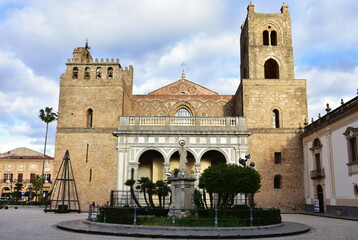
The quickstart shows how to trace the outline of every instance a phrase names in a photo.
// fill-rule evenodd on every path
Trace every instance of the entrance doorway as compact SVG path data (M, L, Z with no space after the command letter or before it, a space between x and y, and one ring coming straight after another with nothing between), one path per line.
M319 203L319 211L320 213L324 213L324 198L323 189L321 185L318 185L317 188L317 192Z

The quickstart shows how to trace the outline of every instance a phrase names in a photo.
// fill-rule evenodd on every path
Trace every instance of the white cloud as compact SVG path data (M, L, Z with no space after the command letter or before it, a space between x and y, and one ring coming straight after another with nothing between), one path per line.
M307 87L308 89L307 93L308 97L309 115L310 119L312 118L317 119L319 112L323 116L325 113L326 104L329 103L331 108L333 109L339 106L342 98L345 102L352 98L356 95L358 86L357 82L358 76L358 66L353 69L345 71L341 70L312 68L308 69L300 69L301 75L307 79Z

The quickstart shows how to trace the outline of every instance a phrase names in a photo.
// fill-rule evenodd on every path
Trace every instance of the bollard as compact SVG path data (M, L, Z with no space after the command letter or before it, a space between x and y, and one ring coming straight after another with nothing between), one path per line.
M215 215L214 224L216 228L218 224L218 209L215 209Z
M134 207L134 216L133 225L136 225L137 224L137 220L136 207Z
M253 219L252 214L252 209L250 206L250 226L254 225L252 223Z

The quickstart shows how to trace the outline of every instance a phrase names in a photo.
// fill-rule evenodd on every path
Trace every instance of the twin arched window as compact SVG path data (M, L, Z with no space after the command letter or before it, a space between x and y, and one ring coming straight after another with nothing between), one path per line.
M277 32L273 30L271 31L266 30L264 31L263 32L263 45L267 46L271 45L272 46L276 46L277 44Z

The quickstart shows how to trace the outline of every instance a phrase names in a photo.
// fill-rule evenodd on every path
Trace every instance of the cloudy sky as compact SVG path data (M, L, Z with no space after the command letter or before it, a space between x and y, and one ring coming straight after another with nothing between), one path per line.
M42 152L46 125L38 117L39 109L49 106L57 112L59 88L59 75L64 72L67 59L72 57L72 52L75 47L83 47L87 38L91 47L91 53L94 58L119 58L122 66L133 65L135 70L134 85L134 94L144 94L181 78L181 63L186 62L186 78L222 94L234 94L240 81L239 64L240 57L239 46L240 27L246 16L246 10L249 0L59 0L0 0L0 153L19 147L27 147ZM307 79L308 90L309 116L316 119L319 112L323 115L326 103L330 103L332 108L339 106L340 99L347 101L357 95L358 79L358 0L285 0L291 15L292 23L296 78ZM255 5L256 12L279 13L283 1L271 0L251 0ZM50 129L48 153L53 156L54 148L56 123L50 123Z

